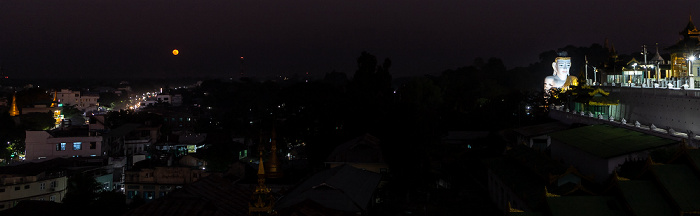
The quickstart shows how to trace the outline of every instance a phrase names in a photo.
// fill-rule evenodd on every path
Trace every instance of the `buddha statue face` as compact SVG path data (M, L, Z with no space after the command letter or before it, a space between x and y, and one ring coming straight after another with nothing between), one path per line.
M558 57L552 64L553 70L554 68L554 74L552 75L562 78L569 76L569 73L571 65L571 59L567 57L566 58Z

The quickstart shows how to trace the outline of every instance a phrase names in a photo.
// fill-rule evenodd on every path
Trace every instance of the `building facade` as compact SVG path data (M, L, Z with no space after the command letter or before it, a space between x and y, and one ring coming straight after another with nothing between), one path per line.
M50 169L46 170L40 167L41 165L35 166L35 164L26 164L22 166L3 167L0 171L0 210L8 209L17 205L20 201L27 200L34 200L60 202L65 198L67 183L67 177L64 171L54 170Z
M63 157L84 157L99 156L103 154L102 149L102 136L79 136L59 137L55 137L47 131L26 131L25 145L26 151L26 159L29 160Z
M205 170L187 167L155 167L151 168L136 168L125 172L125 190L128 202L132 201L136 196L140 196L147 201L162 197L169 193L171 191L196 181L209 174L204 171Z

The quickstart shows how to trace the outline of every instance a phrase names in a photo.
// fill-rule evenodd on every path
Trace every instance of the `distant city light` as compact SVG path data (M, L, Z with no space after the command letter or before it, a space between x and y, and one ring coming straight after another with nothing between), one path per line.
M172 51L173 56L174 55L177 56L179 54L179 50L175 49Z

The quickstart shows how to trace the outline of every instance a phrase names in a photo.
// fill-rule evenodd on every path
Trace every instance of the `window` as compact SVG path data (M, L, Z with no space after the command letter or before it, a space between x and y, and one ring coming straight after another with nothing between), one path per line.
M43 190L41 191L45 190L45 183L41 182L43 183L40 183L40 190Z
M138 191L127 191L127 197L128 199L132 199L136 196L138 195Z
M55 180L51 182L50 187L52 188L56 188L57 186L57 180L56 182Z
M81 150L82 148L81 144L82 146L82 143L80 142L74 142L73 145L73 150Z
M149 200L151 200L155 198L155 192L153 191L144 191L143 196L144 194L144 199Z
M5 192L5 188L0 188L0 192Z
M55 201L55 195L51 196L50 197L50 201Z
M65 151L66 149L66 143L59 143L61 144L57 145L57 151Z
M24 189L29 189L30 187L30 185L26 185L25 184Z
M20 190L21 187L17 186L15 187L15 191Z
M90 142L90 149L96 149L96 142Z

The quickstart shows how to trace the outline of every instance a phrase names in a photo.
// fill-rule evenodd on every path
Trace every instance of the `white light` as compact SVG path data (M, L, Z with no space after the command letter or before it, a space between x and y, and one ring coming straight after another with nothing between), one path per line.
M688 59L691 61L694 61L695 59L695 57L694 56L690 56Z

